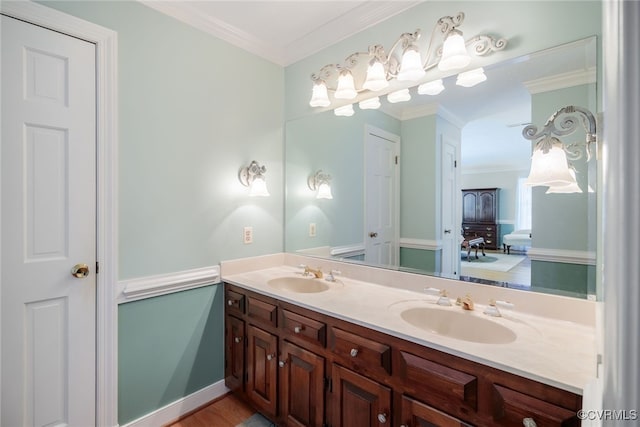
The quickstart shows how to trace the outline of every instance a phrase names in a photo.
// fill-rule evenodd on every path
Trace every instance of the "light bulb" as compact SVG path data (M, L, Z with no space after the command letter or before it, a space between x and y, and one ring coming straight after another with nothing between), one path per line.
M403 102L408 101L412 98L409 92L409 89L402 89L397 91L389 93L387 97L388 102L393 103Z
M443 84L443 79L439 79L433 81L422 84L418 87L418 94L425 95L437 95L442 92L445 88Z
M472 87L486 80L487 78L482 67L476 69L461 73L458 76L456 82L457 85L465 87Z
M379 98L380 97L372 97L374 98L367 99L360 102L359 103L359 108L364 110L367 109L376 109L380 108L381 104Z
M355 114L354 113L354 112L352 104L350 104L334 109L334 114L337 116L342 116L349 117Z

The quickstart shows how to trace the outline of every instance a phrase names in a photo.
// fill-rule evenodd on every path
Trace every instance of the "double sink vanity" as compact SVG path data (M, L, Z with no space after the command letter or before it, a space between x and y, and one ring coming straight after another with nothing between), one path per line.
M280 426L369 426L562 426L579 425L578 410L582 408L582 389L596 376L595 323L595 302L475 284L287 254L274 255L222 262L222 278L225 284L225 384ZM493 300L510 301L499 309L488 304ZM466 306L456 304L457 296L463 298Z

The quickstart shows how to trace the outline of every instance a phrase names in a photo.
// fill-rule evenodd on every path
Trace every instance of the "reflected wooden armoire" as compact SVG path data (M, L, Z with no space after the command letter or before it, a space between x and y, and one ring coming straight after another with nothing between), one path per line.
M483 188L479 189L462 189L462 204L463 208L462 217L462 229L465 239L472 237L483 237L485 241L485 248L490 249L496 249L500 246L499 237L498 212L499 203L498 198L499 188Z

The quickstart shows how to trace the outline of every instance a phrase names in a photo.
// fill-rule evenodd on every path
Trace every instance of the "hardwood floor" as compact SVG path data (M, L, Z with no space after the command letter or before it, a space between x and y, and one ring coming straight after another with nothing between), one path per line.
M234 427L253 415L256 412L244 402L232 394L228 394L206 406L199 409L174 423L170 424L164 427Z

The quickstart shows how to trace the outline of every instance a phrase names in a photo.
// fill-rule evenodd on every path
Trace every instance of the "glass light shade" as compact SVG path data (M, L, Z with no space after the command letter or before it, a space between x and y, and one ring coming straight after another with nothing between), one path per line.
M250 185L250 189L249 196L252 197L266 197L270 195L267 189L266 182L265 178L261 175L256 175Z
M389 93L387 97L388 102L393 103L403 102L408 101L412 98L409 92L409 89L402 89L397 91Z
M456 82L457 85L465 87L472 87L486 80L487 78L482 67L476 69L461 73L458 76Z
M418 86L418 94L425 95L437 95L442 92L445 88L443 84L443 79L439 79L433 81L422 84Z
M316 198L319 199L333 199L332 193L331 190L331 186L326 182L321 182L318 187Z
M425 72L420 54L414 46L409 46L405 51L402 57L399 71L396 79L399 81L414 81L418 80L424 76Z
M309 103L310 107L325 107L330 105L330 101L328 95L326 84L321 81L314 84L312 91L312 97Z
M334 97L338 99L352 99L356 97L357 93L355 89L354 80L353 76L350 71L343 71L340 75L338 79L338 85Z
M442 50L442 56L438 64L438 68L442 71L454 70L464 68L470 63L471 59L467 52L464 39L461 32L457 30L452 30L445 39Z
M575 182L575 178L572 178L568 165L565 151L562 147L561 143L557 143L545 154L538 148L535 149L532 156L532 160L530 172L525 184L531 186L545 186L554 187L565 186Z
M546 193L547 194L551 194L556 193L560 194L573 193L582 193L582 191L578 185L576 179L576 175L574 170L569 167L569 173L574 181L567 185L554 186L550 186Z
M367 99L360 102L359 103L359 108L364 110L369 109L376 109L380 108L381 104L379 98L380 97L372 97L374 98Z
M354 113L354 112L352 104L350 104L334 109L334 114L337 116L342 116L349 117L355 114Z
M384 65L380 62L376 60L368 66L366 78L362 88L373 91L378 91L387 87L389 84L386 78L386 73L384 69Z

